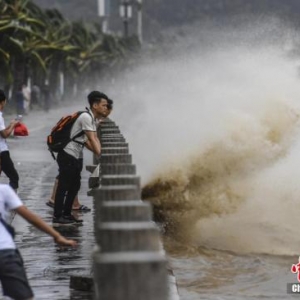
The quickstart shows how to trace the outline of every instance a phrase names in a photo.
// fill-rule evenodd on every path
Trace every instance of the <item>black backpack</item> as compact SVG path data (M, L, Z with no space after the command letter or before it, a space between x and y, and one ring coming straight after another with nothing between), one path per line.
M85 131L82 131L77 134L72 138L70 136L72 127L75 122L81 114L86 112L90 114L91 115L88 110L84 111L80 111L76 112L71 115L69 115L62 117L52 129L50 134L47 137L47 141L48 149L55 160L54 152L55 153L57 153L63 150L69 142L74 141L84 146L84 144L75 140L77 138L83 135Z

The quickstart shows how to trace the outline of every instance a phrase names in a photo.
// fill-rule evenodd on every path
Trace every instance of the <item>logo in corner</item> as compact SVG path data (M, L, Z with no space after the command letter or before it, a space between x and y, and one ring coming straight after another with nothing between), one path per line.
M300 281L300 255L298 259L298 264L293 264L291 268L291 272L295 274L297 274L297 279L299 283Z

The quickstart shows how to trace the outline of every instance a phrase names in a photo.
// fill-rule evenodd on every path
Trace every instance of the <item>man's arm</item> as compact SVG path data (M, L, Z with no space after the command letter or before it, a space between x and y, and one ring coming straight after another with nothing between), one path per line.
M85 133L88 139L86 143L86 148L93 152L95 155L100 156L101 150L101 145L99 140L97 136L97 133L93 131L85 131Z
M15 127L15 126L20 122L16 120L12 120L9 125L9 126L4 129L5 130L0 131L0 134L3 138L7 138L9 135L10 137L10 135Z
M65 238L58 232L41 219L41 218L32 212L23 205L14 210L27 221L33 225L37 228L51 236L52 236L57 244L68 246L76 246L76 241L67 239Z

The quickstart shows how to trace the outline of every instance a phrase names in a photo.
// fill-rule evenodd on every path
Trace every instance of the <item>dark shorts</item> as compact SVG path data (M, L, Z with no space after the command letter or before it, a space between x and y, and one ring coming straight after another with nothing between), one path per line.
M18 250L16 249L8 249L6 250L0 250L0 280L2 285L3 293L4 295L17 300L23 300L33 298L33 293L30 287L26 274L22 258Z

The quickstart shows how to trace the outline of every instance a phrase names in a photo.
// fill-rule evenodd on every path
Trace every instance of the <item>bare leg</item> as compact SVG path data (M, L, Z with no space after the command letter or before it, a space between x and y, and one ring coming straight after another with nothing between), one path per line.
M79 203L79 199L77 194L76 196L73 203L73 209L77 209L82 205Z
M73 214L76 211L87 212L92 210L88 207L84 205L80 204L78 196L78 193L74 199L74 201L72 206Z

